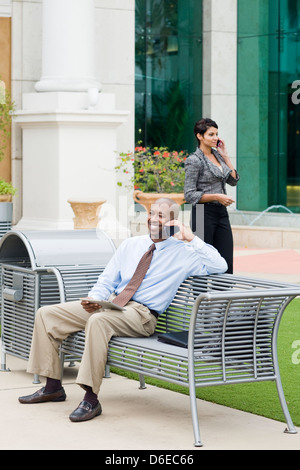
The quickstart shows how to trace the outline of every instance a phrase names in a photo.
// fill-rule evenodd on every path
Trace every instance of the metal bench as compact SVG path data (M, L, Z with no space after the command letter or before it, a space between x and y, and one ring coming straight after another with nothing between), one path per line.
M191 277L183 282L168 309L159 317L155 334L147 338L112 337L109 345L107 365L138 373L140 377L140 388L145 388L144 376L151 376L168 382L185 386L189 388L191 410L195 442L195 446L202 446L197 413L196 387L275 380L281 405L287 424L286 433L297 433L290 416L281 383L277 354L277 338L279 326L284 310L292 299L300 293L300 286L296 285L239 277L227 274L198 277ZM79 359L83 355L85 336L83 330L68 337L62 344L62 355L66 354ZM188 347L184 348L161 342L158 338L159 333L188 331Z
M9 354L25 360L29 358L36 311L42 306L58 303L63 299L72 300L73 296L86 295L95 283L99 275L115 252L115 246L107 234L100 230L93 229L89 230L43 230L21 231L12 230L4 234L0 241L0 261L1 333L1 371L8 371L6 364L6 355ZM39 377L35 376L34 382L39 383Z
M105 266L93 266L89 265L81 266L39 267L31 268L26 261L20 260L19 266L14 259L14 264L2 264L1 268L2 280L2 291L17 292L16 287L17 276L20 276L22 291L22 299L3 298L1 304L1 371L9 371L6 365L6 354L27 360L29 357L36 310L40 307L65 301L77 300L81 296L85 296L96 282L99 275L103 270ZM65 360L72 364L74 360L71 356L65 355ZM38 375L34 375L34 383L40 383Z

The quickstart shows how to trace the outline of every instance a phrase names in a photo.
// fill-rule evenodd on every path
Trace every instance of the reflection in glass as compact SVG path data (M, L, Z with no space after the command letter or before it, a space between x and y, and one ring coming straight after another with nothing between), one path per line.
M135 120L136 124L135 131L136 142L141 141L146 146L167 146L172 149L181 150L194 150L195 144L193 136L193 130L194 122L201 117L202 99L202 0L136 0L136 37Z
M238 157L239 171L247 178L244 185L238 185L238 208L246 210L263 210L272 205L283 205L296 212L300 212L300 104L292 97L299 87L295 84L300 78L300 0L262 0L258 2L249 2L245 0L238 0Z

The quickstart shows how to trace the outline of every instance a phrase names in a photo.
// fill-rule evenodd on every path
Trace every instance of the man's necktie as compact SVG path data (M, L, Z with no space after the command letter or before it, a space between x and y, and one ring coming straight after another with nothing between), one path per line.
M131 279L121 293L116 296L112 302L121 307L125 306L132 297L139 287L143 280L150 265L155 247L154 242L150 247L148 251L144 254L140 260L138 265Z

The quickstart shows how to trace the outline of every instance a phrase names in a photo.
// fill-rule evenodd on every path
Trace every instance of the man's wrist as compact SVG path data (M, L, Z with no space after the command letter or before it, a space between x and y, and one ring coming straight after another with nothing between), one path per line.
M187 238L186 236L185 239L187 242L192 242L195 237L195 235L193 234L188 234Z
M193 239L190 241L190 245L194 248L199 248L201 249L205 244L205 242L199 237L195 235L194 235Z

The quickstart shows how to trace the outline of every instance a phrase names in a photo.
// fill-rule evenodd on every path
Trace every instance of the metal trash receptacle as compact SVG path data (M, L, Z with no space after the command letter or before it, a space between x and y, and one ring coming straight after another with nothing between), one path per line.
M25 360L29 358L35 314L38 308L47 305L78 299L83 296L87 295L115 251L114 243L106 233L98 230L20 231L11 230L0 239L0 253L2 294L1 317L1 371L6 371L6 353Z
M1 202L0 205L0 237L1 237L11 229L12 223L13 203L11 202Z

